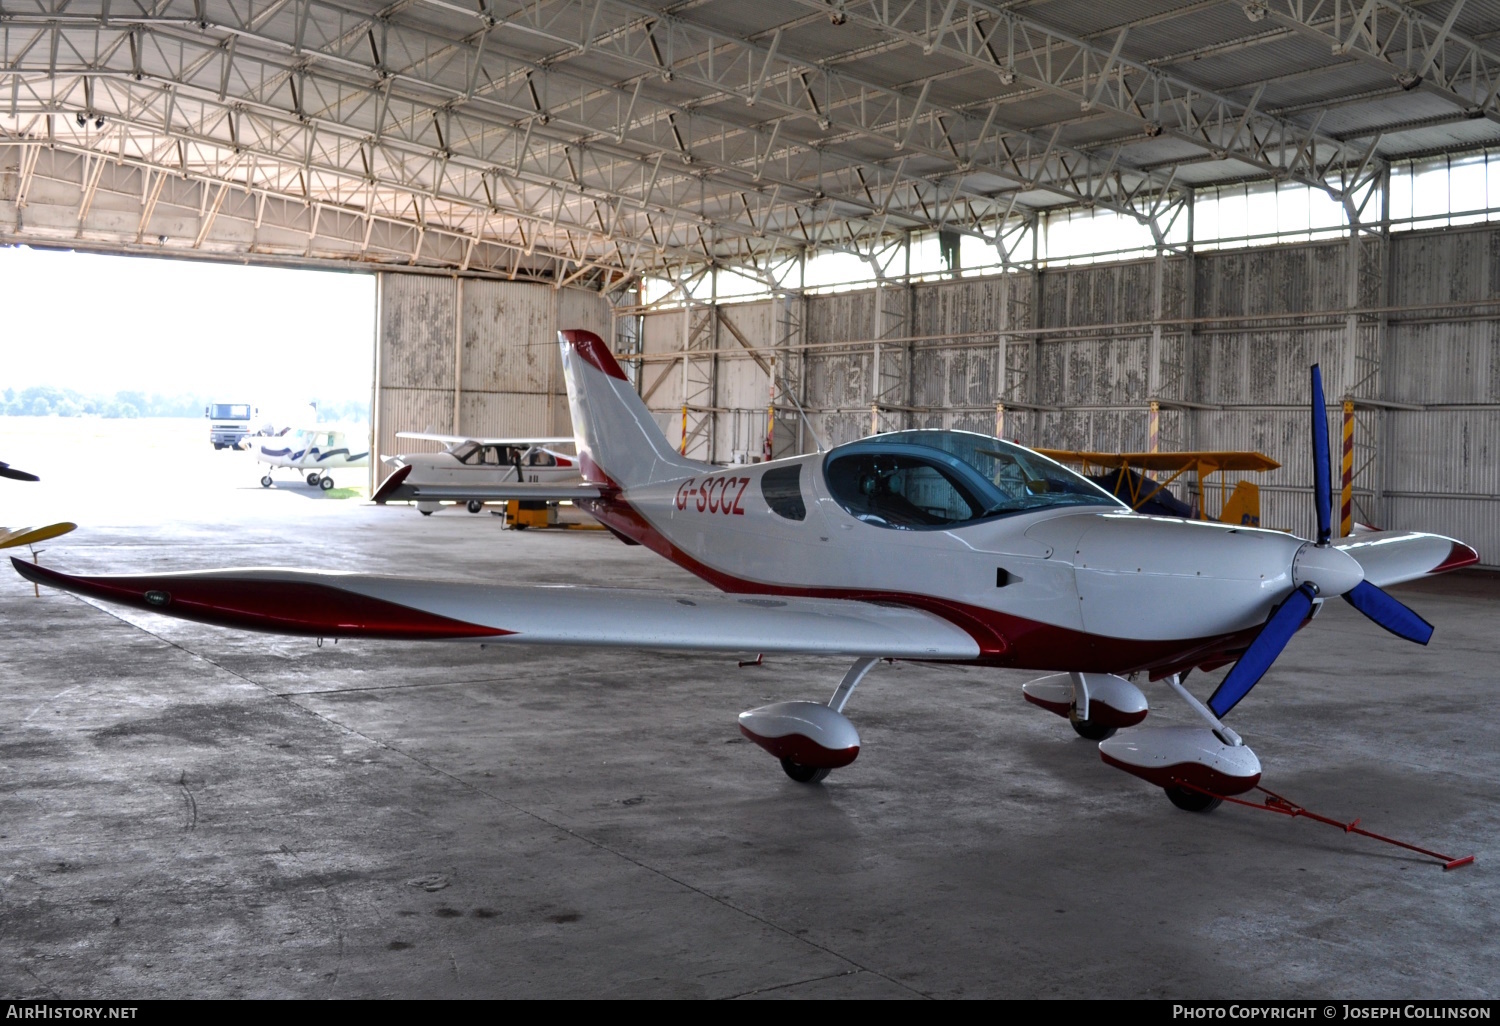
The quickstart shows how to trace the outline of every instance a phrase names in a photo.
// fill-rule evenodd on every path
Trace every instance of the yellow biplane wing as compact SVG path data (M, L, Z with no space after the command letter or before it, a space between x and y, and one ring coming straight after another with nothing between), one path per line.
M1238 451L1204 451L1115 453L1046 449L1036 449L1042 455L1059 462L1079 463L1107 468L1157 472L1183 471L1201 468L1203 474L1222 471L1239 472L1264 472L1280 468L1279 462L1258 452Z
M1277 469L1281 464L1262 453L1245 451L1197 451L1117 453L1048 449L1037 449L1040 454L1059 462L1082 464L1087 475L1097 469L1117 471L1114 489L1118 496L1137 510L1161 495L1166 488L1182 474L1192 471L1198 476L1200 497L1209 495L1204 480L1214 473L1259 473ZM1225 482L1220 478L1218 521L1246 526L1260 526L1259 489L1252 483L1241 480L1227 496ZM1168 475L1159 480L1143 477L1147 473ZM1196 514L1199 518L1210 519L1201 507Z
M70 522L61 522L37 528L0 529L0 548L13 547L33 544L60 536L76 529L77 525Z

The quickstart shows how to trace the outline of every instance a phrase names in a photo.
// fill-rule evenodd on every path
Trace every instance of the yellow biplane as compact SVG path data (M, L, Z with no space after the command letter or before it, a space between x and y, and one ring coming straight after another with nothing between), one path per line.
M1139 511L1260 527L1260 499L1258 485L1241 479L1230 492L1223 476L1217 481L1217 515L1210 515L1206 508L1213 490L1207 479L1219 473L1260 473L1279 468L1280 463L1258 452L1218 451L1110 453L1049 449L1037 449L1043 455L1055 461L1082 465L1085 475ZM1168 486L1189 471L1196 474L1200 499L1196 509L1185 505L1168 491ZM1148 472L1167 475L1158 480L1147 476Z

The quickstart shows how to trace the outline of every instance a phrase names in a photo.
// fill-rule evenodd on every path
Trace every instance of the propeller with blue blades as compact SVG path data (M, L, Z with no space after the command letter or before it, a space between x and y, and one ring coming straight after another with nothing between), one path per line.
M1206 704L1221 719L1256 685L1310 614L1319 589L1310 581L1299 586L1276 609ZM1318 364L1311 369L1312 393L1311 410L1318 548L1330 548L1332 528L1331 462L1325 398ZM1364 580L1342 595L1345 601L1378 625L1400 637L1426 646L1434 631L1433 626L1376 585Z

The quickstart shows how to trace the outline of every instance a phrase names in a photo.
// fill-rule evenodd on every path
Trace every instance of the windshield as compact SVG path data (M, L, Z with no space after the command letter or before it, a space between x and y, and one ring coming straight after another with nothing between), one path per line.
M215 404L210 407L210 418L220 420L235 420L248 421L250 417L250 405L230 404Z
M832 495L848 512L867 523L896 528L948 527L992 517L1056 506L1096 506L1121 508L1121 502L1086 479L1034 452L989 436L963 431L919 430L880 435L837 448L829 454L825 474Z

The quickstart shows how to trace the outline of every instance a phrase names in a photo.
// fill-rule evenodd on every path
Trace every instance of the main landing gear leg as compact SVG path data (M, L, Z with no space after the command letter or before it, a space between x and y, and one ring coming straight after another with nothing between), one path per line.
M1099 741L1109 738L1116 733L1117 727L1090 720L1090 700L1088 680L1085 674L1073 671L1069 674L1073 687L1073 701L1069 713L1069 720L1076 733L1083 738L1093 741Z
M860 742L856 728L842 713L856 687L879 661L879 657L865 657L856 660L847 671L827 705L811 702L783 702L745 712L739 716L740 729L744 735L779 759L783 769L790 778L801 783L815 783L824 779L831 770L851 764L858 754Z

